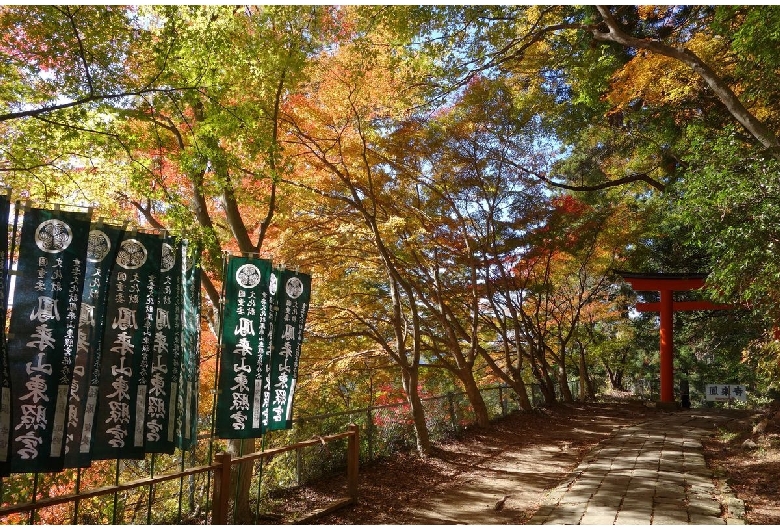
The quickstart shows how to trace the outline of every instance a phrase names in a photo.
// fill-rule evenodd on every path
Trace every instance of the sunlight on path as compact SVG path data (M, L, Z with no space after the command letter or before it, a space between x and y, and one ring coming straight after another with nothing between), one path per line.
M574 471L569 479L550 492L547 499L528 524L588 524L611 525L688 524L744 524L744 505L725 488L718 490L711 470L706 467L700 439L731 419L716 412L696 410L671 413L636 426L622 429L591 452Z

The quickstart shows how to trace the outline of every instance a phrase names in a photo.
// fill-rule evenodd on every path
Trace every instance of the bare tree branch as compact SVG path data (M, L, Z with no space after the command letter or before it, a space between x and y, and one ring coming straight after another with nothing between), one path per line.
M94 94L94 85L90 70L89 62L87 59L83 41L81 37L81 34L76 24L73 13L71 11L70 7L66 7L59 10L65 15L69 22L72 30L77 41L79 52L79 59L82 63L85 73L88 89L90 96Z
M133 96L140 96L153 93L176 93L191 90L197 90L198 87L193 86L191 87L159 88L150 88L139 90L122 92L110 94L104 94L92 95L59 104L39 107L38 108L0 114L0 122L10 121L16 119L39 116L45 114L76 107L92 103L116 99Z

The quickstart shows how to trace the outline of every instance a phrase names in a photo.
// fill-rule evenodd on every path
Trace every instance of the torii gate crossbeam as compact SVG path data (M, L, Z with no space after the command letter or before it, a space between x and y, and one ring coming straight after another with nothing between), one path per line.
M660 301L656 303L636 303L637 312L660 312L660 403L674 403L673 336L673 315L674 311L729 309L730 305L720 304L704 301L674 301L674 291L685 291L701 289L704 285L707 274L674 274L652 273L634 273L622 271L614 271L630 284L635 291L658 291L660 295Z

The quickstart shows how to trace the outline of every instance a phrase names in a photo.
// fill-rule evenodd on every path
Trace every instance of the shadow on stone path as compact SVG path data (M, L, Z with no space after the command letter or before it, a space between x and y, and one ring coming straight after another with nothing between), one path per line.
M637 425L618 429L587 454L563 482L548 491L543 503L530 518L521 508L533 504L531 497L546 489L543 485L550 480L543 463L555 458L574 458L560 449L545 447L504 451L500 458L488 459L481 463L481 473L457 488L442 491L414 508L416 523L423 524L577 524L621 525L678 524L744 524L744 504L726 488L719 488L711 470L707 468L703 457L701 440L734 420L735 412L718 409L696 409L671 412Z
M636 426L622 429L591 452L574 471L569 479L551 491L545 503L536 513L528 524L641 524L744 524L744 504L726 490L717 488L712 471L707 468L702 452L701 439L731 421L731 416L718 409L673 412Z

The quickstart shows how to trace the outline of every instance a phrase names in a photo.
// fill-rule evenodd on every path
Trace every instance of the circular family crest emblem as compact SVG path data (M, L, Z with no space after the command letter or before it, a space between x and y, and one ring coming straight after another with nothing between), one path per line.
M147 251L143 244L134 239L129 239L122 242L117 254L116 261L123 269L138 269L147 261Z
M296 277L291 277L287 282L285 288L286 292L289 297L293 299L297 299L303 292L304 288L302 283L300 279Z
M168 243L162 243L162 249L161 272L168 272L175 266L176 262L176 257L174 248Z
M255 287L260 283L261 277L259 269L253 264L248 263L239 267L236 273L236 280L242 288L250 289Z
M276 273L272 273L270 277L269 286L269 293L272 295L276 295L278 287L278 278Z
M37 228L35 234L35 241L40 250L49 253L57 253L66 249L72 241L73 236L70 228L65 222L55 219L51 219L41 223Z
M91 230L88 236L87 261L95 263L100 262L106 257L109 252L111 247L109 238L103 231L97 230Z

